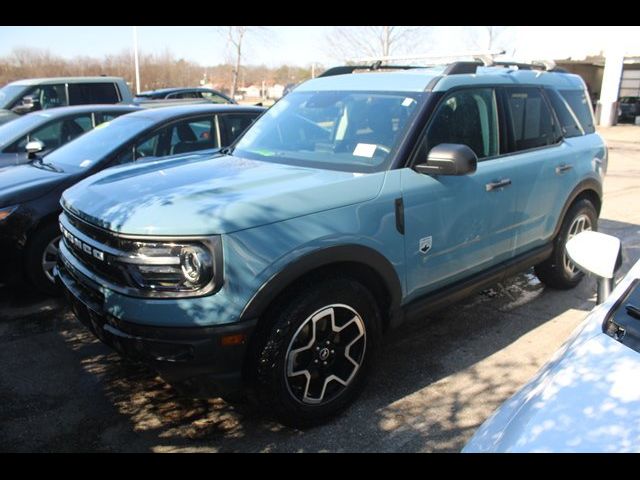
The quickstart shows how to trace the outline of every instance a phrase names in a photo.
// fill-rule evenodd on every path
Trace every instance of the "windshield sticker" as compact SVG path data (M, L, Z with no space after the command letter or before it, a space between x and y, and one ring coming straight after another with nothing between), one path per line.
M102 128L106 127L107 126L112 122L109 121L107 121L100 124L95 127L96 130Z
M353 156L359 156L363 157L372 158L374 154L376 149L376 145L374 144L358 143L356 147L353 152Z
M406 97L402 103L402 106L407 107L411 105L416 101L412 98L408 97Z
M92 161L87 159L83 161L79 164L80 168L85 168L91 165Z

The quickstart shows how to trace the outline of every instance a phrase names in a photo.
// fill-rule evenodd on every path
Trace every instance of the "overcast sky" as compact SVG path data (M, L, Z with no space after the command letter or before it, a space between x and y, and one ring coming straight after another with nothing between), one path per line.
M607 42L613 41L625 43L624 48L629 54L640 55L640 27L596 27L555 26L551 27L512 27L504 32L499 40L506 45L508 53L515 50L515 57L522 60L575 57L598 53L606 48ZM108 53L118 53L132 47L132 27L126 26L81 27L0 27L0 55L6 55L17 47L29 47L47 49L53 53L68 58L78 55L87 55L98 57ZM254 41L246 47L246 63L277 66L285 63L303 65L318 62L327 66L338 63L327 47L326 39L332 28L323 26L285 26L268 28L271 33L267 40ZM167 49L177 56L206 65L225 63L225 40L215 27L193 26L185 27L143 26L137 28L140 51L158 53ZM415 52L435 53L439 54L469 50L469 37L473 35L470 27L431 27L429 38L423 45L415 45Z

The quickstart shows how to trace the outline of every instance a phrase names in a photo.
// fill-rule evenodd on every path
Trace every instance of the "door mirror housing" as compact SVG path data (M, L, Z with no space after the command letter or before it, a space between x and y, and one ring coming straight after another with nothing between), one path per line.
M17 105L11 109L14 113L21 114L29 113L35 109L36 105L36 100L31 96L26 96L22 98L21 104Z
M415 165L414 168L418 173L437 175L467 175L475 172L477 167L477 157L474 151L466 145L460 144L456 144L442 143L432 148L429 153L425 163Z
M35 140L28 142L25 147L26 152L27 151L29 160L30 159L34 159L35 158L37 153L41 152L44 148L44 144L40 141L38 140Z
M622 264L622 246L619 238L594 231L583 231L566 242L566 251L570 258L580 269L597 277L598 282L597 299L598 304L603 303L613 289L615 274Z

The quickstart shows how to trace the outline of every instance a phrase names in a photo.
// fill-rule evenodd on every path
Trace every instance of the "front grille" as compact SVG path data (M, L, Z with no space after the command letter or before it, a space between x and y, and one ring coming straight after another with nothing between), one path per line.
M117 237L111 236L105 231L93 227L65 212L60 219L60 223L63 241L69 252L91 273L113 284L120 286L126 286L130 281L128 274L122 264L115 262L116 257L121 256L126 253L118 249L120 241Z

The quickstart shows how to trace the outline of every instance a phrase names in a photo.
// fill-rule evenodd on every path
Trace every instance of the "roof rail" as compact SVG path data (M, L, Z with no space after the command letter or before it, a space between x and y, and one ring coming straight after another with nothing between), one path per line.
M369 71L382 70L391 70L423 68L431 66L446 65L445 71L440 75L475 74L479 66L515 67L519 70L531 70L536 69L563 73L567 72L559 67L551 60L534 61L530 63L510 61L495 61L493 56L504 54L504 50L485 52L469 52L460 54L437 56L415 55L399 57L384 56L380 57L371 57L353 61L370 61L370 64L340 66L331 68L322 73L319 77L325 77L352 73L356 70L365 70ZM429 60L426 65L395 65L383 64L383 62L391 60ZM450 59L470 56L474 60L444 61L436 61Z
M350 74L357 70L366 70L370 71L381 70L403 70L415 68L421 68L421 66L403 65L382 65L380 61L379 61L369 65L353 65L339 66L330 68L317 77L326 77L345 74Z

